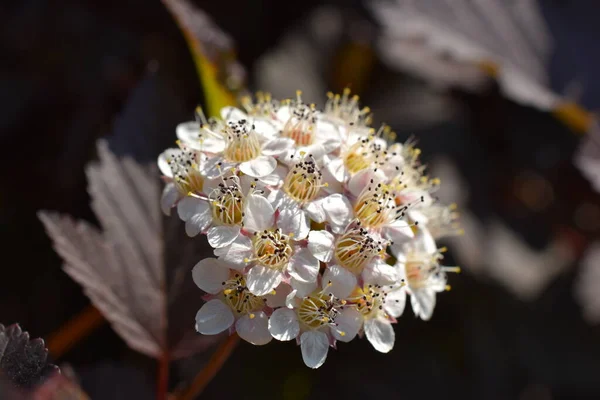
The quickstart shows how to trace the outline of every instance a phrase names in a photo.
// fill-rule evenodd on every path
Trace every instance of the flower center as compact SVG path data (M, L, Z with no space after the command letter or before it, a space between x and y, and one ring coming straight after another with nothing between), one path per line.
M298 319L306 328L313 330L318 329L326 325L335 325L335 320L341 308L345 302L341 301L331 294L327 294L322 291L320 292L314 292L310 295L304 298L297 309Z
M197 154L192 150L187 150L182 148L182 152L167 160L168 163L173 175L173 180L179 192L184 195L188 195L190 192L195 193L201 193L202 191L204 180L202 176L198 170L198 166L196 160Z
M373 228L378 228L393 221L397 217L395 211L398 208L396 204L396 197L389 186L380 183L376 185L370 185L363 190L356 201L354 209L355 214L360 221L362 225Z
M357 229L353 229L343 234L338 240L335 247L335 254L338 261L342 266L357 275L361 273L363 269L377 257L381 256L385 252L386 244L381 241L376 240L362 227Z
M331 118L343 121L346 125L359 127L369 125L371 122L371 117L370 110L367 106L361 109L358 103L359 97L358 95L350 96L351 92L349 88L345 88L342 95L332 93L332 92L327 93L328 99L325 106L325 114Z
M230 122L225 130L225 134L227 145L224 151L224 155L225 159L231 162L245 162L254 159L260 155L261 146L257 135L254 130L254 126L251 126L247 120L243 119L237 122Z
M288 236L282 233L280 229L276 229L274 230L266 230L254 233L254 250L257 262L262 265L275 269L280 270L287 264L294 251L290 245L290 240Z
M249 292L245 279L241 274L235 273L229 280L222 282L223 288L223 300L233 311L240 315L248 314L249 313L260 310L264 307L266 299L263 297L256 296Z
M293 139L298 146L308 146L314 142L315 136L316 113L314 104L308 105L302 103L300 97L295 105L291 106L292 110L292 115L285 125L281 134L281 136Z
M219 184L218 188L213 189L209 197L211 201L213 218L224 225L238 225L242 223L243 219L244 196L239 185L235 180L236 177L229 178L235 183L231 185L226 185L225 181Z
M349 299L352 303L356 304L357 310L365 316L368 316L372 314L377 314L381 309L382 311L386 300L387 293L381 285L369 285L364 286L363 288L357 288L353 297Z
M309 156L308 160L304 160L295 164L288 173L284 181L283 188L284 190L290 197L299 202L308 202L314 199L317 195L321 187L327 186L322 184L322 174L316 165L316 162Z

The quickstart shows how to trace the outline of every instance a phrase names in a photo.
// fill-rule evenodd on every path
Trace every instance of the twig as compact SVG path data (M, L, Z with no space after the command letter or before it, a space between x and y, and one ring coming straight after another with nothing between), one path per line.
M60 357L67 352L81 340L86 337L102 325L106 321L100 312L94 306L90 305L74 317L48 337L47 345L50 355L55 359Z
M168 352L164 351L159 361L158 367L157 388L157 393L156 400L167 400L168 392L169 375L170 357Z
M181 393L175 394L174 399L177 400L193 400L203 391L208 384L216 375L221 368L232 353L239 341L239 336L234 333L226 339L218 348L212 356L205 367L197 374L189 387Z

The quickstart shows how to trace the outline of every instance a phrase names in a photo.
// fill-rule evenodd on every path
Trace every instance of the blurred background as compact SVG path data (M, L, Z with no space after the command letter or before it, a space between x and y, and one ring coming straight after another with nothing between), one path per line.
M155 362L133 351L92 311L80 286L61 270L62 263L35 212L49 209L98 224L89 204L85 166L96 157L96 140L106 137L113 152L130 156L143 163L154 163L160 151L173 144L176 123L191 119L198 103L211 113L246 91L265 90L277 98L290 97L300 88L305 101L324 105L325 93L350 87L373 112L376 121L390 124L402 142L414 135L432 174L441 177L440 200L458 203L465 235L448 241L450 262L460 264L464 273L451 277L452 290L441 294L431 322L416 319L409 308L396 326L396 348L389 354L377 354L365 340L357 340L331 352L326 364L316 372L305 367L295 343L272 343L264 348L242 343L199 398L321 399L381 396L408 400L433 398L546 400L600 398L600 199L600 141L594 113L600 108L599 2L592 0L384 0L276 1L86 0L4 0L0 6L0 85L0 139L5 153L1 160L0 235L4 257L0 293L0 324L18 323L34 337L46 337L52 359L93 399L151 399L155 390ZM194 376L210 356L211 350L171 365L170 389ZM94 321L82 339L61 348L59 336L81 314Z

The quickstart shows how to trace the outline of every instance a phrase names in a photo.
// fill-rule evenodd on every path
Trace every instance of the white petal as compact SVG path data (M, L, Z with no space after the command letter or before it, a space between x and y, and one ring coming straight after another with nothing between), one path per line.
M298 302L297 290L292 290L286 297L285 303L287 308L292 309L296 307Z
M256 265L249 270L247 277L247 286L251 293L258 296L263 296L267 294L277 287L281 283L283 276L281 272L271 268L260 265Z
M317 281L307 282L303 282L299 281L292 277L290 280L290 284L294 290L295 296L301 298L307 296L313 292L317 287Z
M348 199L343 194L332 194L324 199L323 204L323 208L327 216L327 220L331 223L334 228L342 229L346 227L353 217L353 212L352 207Z
M177 148L171 148L166 150L160 154L157 161L160 172L165 176L172 178L173 176L172 171L167 160L172 158L178 155L183 151Z
M357 284L357 279L355 275L341 266L333 265L328 267L323 275L322 284L323 289L325 289L329 292L333 293L337 298L343 299L347 298L355 288ZM327 286L331 283L331 286Z
M262 154L270 156L277 156L285 153L289 149L294 147L295 143L293 139L287 138L276 138L265 143L262 149Z
M316 231L312 230L308 237L308 248L313 255L315 257L319 260L325 262L329 262L332 258L334 250L334 245L335 239L333 235L329 232L324 230Z
M395 333L391 324L388 320L381 318L374 318L366 321L364 324L365 335L369 341L377 351L384 353L391 351L394 345L395 337Z
M279 121L284 124L290 119L292 114L289 106L285 105L283 106L282 106L278 109L276 114Z
M222 119L228 122L231 121L236 122L243 119L248 119L248 116L244 112L237 108L231 106L227 106L222 108L220 112L221 118Z
M297 337L300 331L299 324L296 313L294 310L286 308L280 308L275 310L269 319L268 327L271 335L276 339L282 341L288 341Z
M288 274L298 281L306 283L316 281L319 271L319 261L312 255L308 249L304 248L295 253L291 258L288 268Z
M213 299L203 305L196 315L196 329L199 333L207 335L213 335L222 332L230 327L234 321L234 316L230 308L218 299Z
M325 362L329 346L329 340L327 336L324 332L316 331L310 331L302 334L300 339L301 343L301 350L303 359L306 365L311 368L318 368Z
M317 223L325 222L327 217L323 208L323 199L318 199L307 204L304 208L310 218Z
M187 236L194 237L200 233L205 231L212 223L212 215L210 209L208 211L202 214L197 214L191 217L185 224L185 229Z
M363 316L354 308L345 307L335 319L336 326L331 328L332 335L338 340L344 342L349 342L354 339L361 327L363 322Z
M207 160L207 162L201 167L201 171L202 175L209 179L214 179L219 177L223 175L228 172L238 164L229 162L224 159L220 156L216 156Z
M276 294L269 294L265 296L267 300L266 302L267 306L272 308L285 307L286 305L286 299L288 295L292 292L292 287L287 283L282 282L275 288Z
M235 325L237 333L241 338L254 345L264 345L270 342L272 338L268 328L268 318L264 312L261 311L250 314L252 315L245 315L238 320Z
M403 288L399 289L393 290L387 294L384 307L386 312L391 316L395 318L399 317L403 314L406 302L406 290Z
M240 232L240 226L214 226L208 230L207 234L207 238L210 245L214 248L221 248L229 245L239 236Z
M364 281L372 284L385 285L389 285L394 283L398 281L399 277L398 273L398 269L394 266L389 265L382 260L381 259L377 259L366 267L361 274Z
M251 239L243 235L239 235L230 246L220 249L215 249L215 255L220 257L218 258L230 264L232 269L243 269L248 263L244 260L252 257L252 243Z
M277 127L277 122L275 121L266 120L262 118L258 118L253 120L254 129L260 136L266 139L271 139L277 136L279 130Z
M292 240L304 240L308 235L310 231L309 219L305 212L298 207L294 206L295 207L285 207L280 213L277 222L277 226L282 229L283 233L288 234L292 234Z
M428 254L433 254L437 252L437 246L435 240L426 227L419 227L417 234L414 241L417 245L417 250L422 251Z
M187 146L195 150L202 150L200 143L200 124L195 121L189 121L178 124L176 128L176 134L177 138L183 142Z
M168 183L164 188L161 197L161 209L165 215L170 216L171 212L171 208L175 205L180 196L180 195L174 183Z
M208 209L210 209L208 202L191 196L185 196L177 205L177 210L179 217L182 221L188 221L193 215L203 213Z
M401 244L406 242L410 240L414 237L414 233L409 223L403 220L397 220L390 224L385 226L383 230L384 236L395 244Z
M282 183L287 174L288 170L285 166L277 165L274 171L270 174L266 176L259 178L261 182L268 186L272 186L277 187Z
M244 216L244 228L251 232L261 231L272 227L274 223L274 211L273 207L265 197L255 194L247 196L245 203Z
M192 270L192 275L194 283L202 290L211 294L218 294L223 288L222 283L228 279L229 275L229 269L223 266L217 259L211 258L206 258L197 263Z
M415 315L419 317L423 320L428 320L431 318L436 302L436 292L431 289L427 288L423 288L421 289L411 290L411 304Z
M277 165L277 161L273 157L264 155L249 161L241 163L239 166L240 171L252 177L259 178L271 174L275 169Z
M370 184L376 184L386 179L384 174L380 169L376 172L371 169L366 169L356 173L348 182L348 188L351 193L355 196L359 196L363 189Z
M346 175L346 169L343 161L341 158L337 158L330 162L326 164L326 168L331 174L338 182L344 182Z

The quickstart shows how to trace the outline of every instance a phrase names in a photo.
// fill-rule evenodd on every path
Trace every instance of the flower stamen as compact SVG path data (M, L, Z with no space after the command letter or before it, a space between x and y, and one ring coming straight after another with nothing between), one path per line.
M377 257L383 257L388 243L376 240L369 234L367 230L361 227L352 229L343 234L336 243L335 248L335 255L340 265L357 275L361 273L365 267Z
M243 119L236 122L230 122L225 130L225 134L227 145L224 151L224 155L225 159L231 162L245 162L257 158L260 154L261 148L257 133L254 130L254 126L250 124L247 120Z
M293 199L302 203L311 201L317 197L320 188L328 186L326 184L322 184L322 174L317 165L315 160L309 154L308 158L297 163L291 168L286 177L283 184L283 190Z
M223 300L231 309L239 315L244 315L260 310L264 307L266 299L265 298L253 295L247 288L245 278L241 274L236 273L231 278L224 282L222 282L223 290Z

